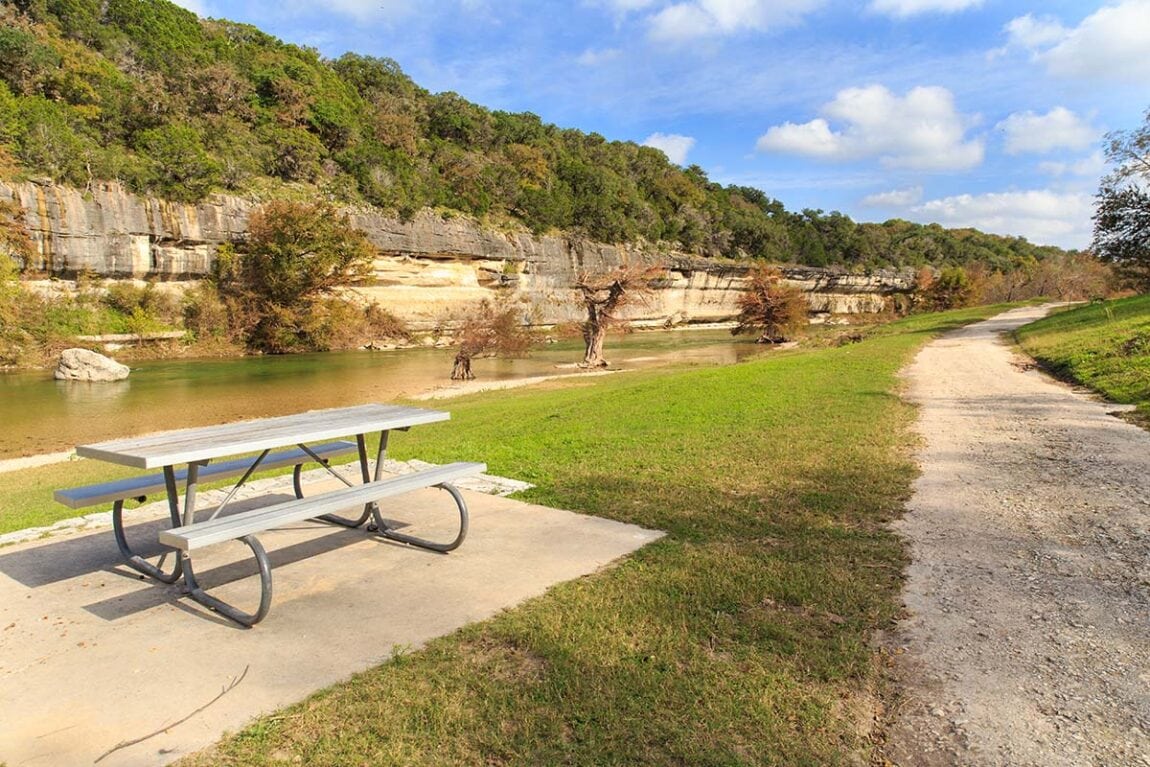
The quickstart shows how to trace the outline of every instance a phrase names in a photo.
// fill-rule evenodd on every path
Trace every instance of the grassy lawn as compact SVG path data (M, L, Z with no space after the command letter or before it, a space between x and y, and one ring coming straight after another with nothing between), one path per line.
M899 399L897 372L932 334L996 312L985 308L897 322L850 346L779 354L735 366L629 374L451 401L452 421L399 436L393 443L395 458L487 460L492 472L535 482L527 500L666 530L668 537L600 573L558 586L543 597L412 651L252 724L209 751L183 761L185 765L333 764L825 765L865 763L882 679L870 638L895 619L906 551L886 524L900 513L915 473L908 429L914 410ZM0 475L1 523L11 514L10 495L47 507L50 488L84 481L73 467L47 467L20 476Z
M1096 390L1113 402L1137 405L1137 421L1150 426L1150 294L1082 306L1055 314L1016 330L1016 339L1024 350L1054 374Z

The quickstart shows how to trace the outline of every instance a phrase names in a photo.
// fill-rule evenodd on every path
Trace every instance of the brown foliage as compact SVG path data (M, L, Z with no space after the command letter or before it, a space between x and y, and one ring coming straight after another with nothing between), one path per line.
M987 276L981 285L980 298L982 303L1006 302L1037 297L1046 297L1061 300L1083 300L1104 296L1110 292L1114 277L1111 267L1088 253L1071 253L1050 256L1039 262L1021 266L1009 272L995 272Z
M666 268L660 264L624 264L611 269L599 271L584 270L576 276L575 288L580 292L587 317L583 325L583 335L586 347L584 360L580 364L585 367L604 367L608 364L602 355L603 341L610 326L619 322L621 310L628 306L647 301L654 294L656 281L666 275Z
M981 279L981 275L977 272L973 275L962 267L946 267L939 272L926 290L920 291L918 298L918 304L928 311L943 311L965 307L975 303L979 290L976 279Z
M746 287L738 299L740 313L737 319L738 324L731 332L735 335L751 332L760 332L758 343L779 343L787 340L808 323L809 305L803 292L794 286L783 284L781 274L778 269L764 265L757 265L750 270Z
M512 357L525 356L536 341L533 332L522 324L522 309L514 305L497 306L488 300L483 300L480 304L464 315L456 331L456 355L451 375L452 380L470 380L475 377L471 368L472 358L479 356L503 356Z

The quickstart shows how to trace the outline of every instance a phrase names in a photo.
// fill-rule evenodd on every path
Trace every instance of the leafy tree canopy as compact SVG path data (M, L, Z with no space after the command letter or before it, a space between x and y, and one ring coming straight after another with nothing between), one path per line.
M329 300L342 289L367 279L376 250L362 231L353 227L347 217L328 204L307 204L292 202L272 202L253 212L249 220L249 235L237 252L229 247L222 249L216 262L216 282L220 292L229 303L232 317L245 326L239 330L253 349L275 353L329 349L328 340L340 318L332 315L342 301Z
M1146 111L1142 126L1132 130L1109 134L1106 150L1107 157L1116 167L1115 171L1103 179L1097 198L1098 204L1094 220L1094 236L1093 249L1100 258L1116 265L1129 282L1145 291L1150 289L1150 110Z

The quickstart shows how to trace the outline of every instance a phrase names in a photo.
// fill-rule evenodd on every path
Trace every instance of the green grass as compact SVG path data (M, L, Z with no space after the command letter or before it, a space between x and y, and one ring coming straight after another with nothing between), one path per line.
M1137 405L1137 420L1150 426L1150 294L1087 305L1060 312L1018 329L1014 335L1022 348L1048 370L1064 379L1087 386L1114 402Z
M870 638L896 618L906 551L887 524L900 514L915 474L908 427L915 413L897 395L897 372L933 333L994 312L985 308L900 322L847 347L783 353L729 367L605 377L581 384L483 395L451 402L452 421L398 435L392 455L436 461L479 458L494 472L535 482L529 500L668 531L667 537L600 573L559 586L526 604L405 654L255 723L183 764L493 764L836 765L869 756L874 701L883 684ZM0 499L11 479L0 475Z

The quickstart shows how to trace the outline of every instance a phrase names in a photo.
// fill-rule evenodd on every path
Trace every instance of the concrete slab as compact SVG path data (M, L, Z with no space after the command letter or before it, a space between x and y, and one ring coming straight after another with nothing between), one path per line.
M0 761L9 765L162 765L206 746L260 714L273 711L389 658L396 650L412 648L540 594L556 583L585 575L662 536L661 532L464 490L472 515L466 544L449 555L440 555L381 540L365 533L310 522L260 535L273 560L275 599L269 618L250 631L241 629L180 596L176 587L159 586L121 565L110 529L0 548ZM254 565L241 544L221 544L197 561L201 582L216 594L251 610L259 597ZM443 491L427 490L397 498L384 516L409 524L407 532L430 537L449 528L454 507ZM161 522L154 511L129 529L132 540L153 540Z

